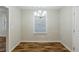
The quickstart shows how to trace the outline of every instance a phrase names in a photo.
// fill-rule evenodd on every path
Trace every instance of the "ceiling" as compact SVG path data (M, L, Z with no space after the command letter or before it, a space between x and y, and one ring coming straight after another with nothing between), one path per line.
M62 8L62 6L19 6L17 7L23 10L30 9L50 9L57 10Z

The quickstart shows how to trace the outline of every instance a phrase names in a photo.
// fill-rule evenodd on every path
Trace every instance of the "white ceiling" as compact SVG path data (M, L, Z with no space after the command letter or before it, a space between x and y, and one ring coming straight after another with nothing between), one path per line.
M57 10L62 8L62 6L19 6L17 7L23 10L28 9L52 9Z

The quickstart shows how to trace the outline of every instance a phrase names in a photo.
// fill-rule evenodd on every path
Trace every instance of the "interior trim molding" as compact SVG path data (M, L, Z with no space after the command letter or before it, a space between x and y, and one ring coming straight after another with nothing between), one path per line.
M23 42L61 42L59 41L20 41Z
M67 46L67 45L62 42L59 42L66 47L70 52L72 52L74 51Z
M13 48L9 50L9 52L13 51L14 48L20 44L20 40L18 43L17 41L17 44L12 47Z

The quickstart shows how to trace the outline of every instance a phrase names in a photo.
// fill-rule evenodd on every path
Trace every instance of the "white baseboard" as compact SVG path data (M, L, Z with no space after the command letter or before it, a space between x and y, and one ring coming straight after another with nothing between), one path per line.
M66 47L70 52L72 52L72 48L71 50L67 45L62 42L59 42Z
M20 41L23 42L61 42L59 41L27 41L23 40L25 41Z
M20 44L20 40L18 43L17 41L17 44L12 47L13 48L9 50L9 52L13 51L14 48Z

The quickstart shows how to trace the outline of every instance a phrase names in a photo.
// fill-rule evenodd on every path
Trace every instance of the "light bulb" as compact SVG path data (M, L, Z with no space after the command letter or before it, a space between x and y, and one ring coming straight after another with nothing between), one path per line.
M47 12L45 11L43 11L42 16L45 16Z
M37 16L40 16L38 12Z
M37 12L41 14L42 11L41 10L37 10L39 11Z
M37 16L37 12L34 12L34 15Z

